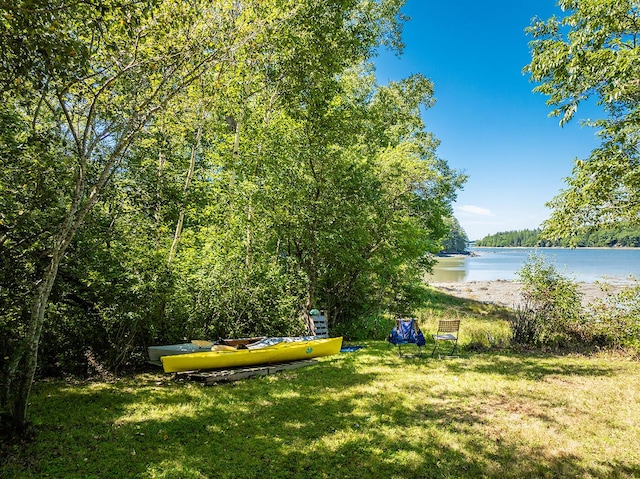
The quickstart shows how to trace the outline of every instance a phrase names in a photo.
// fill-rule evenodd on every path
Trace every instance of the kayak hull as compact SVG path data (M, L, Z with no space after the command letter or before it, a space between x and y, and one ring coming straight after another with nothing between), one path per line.
M163 356L172 355L178 355L210 351L212 346L203 347L193 343L182 343L184 344L179 344L156 346L149 346L148 349L149 360L152 362L160 362L160 358Z
M342 343L342 337L276 344L258 349L241 349L233 351L211 351L160 357L165 373L209 369L217 369L275 363L293 361L331 355L339 353Z

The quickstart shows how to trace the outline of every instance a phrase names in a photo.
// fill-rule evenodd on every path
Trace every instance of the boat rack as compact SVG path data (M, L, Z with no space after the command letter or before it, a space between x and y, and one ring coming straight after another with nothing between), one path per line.
M219 383L241 380L258 376L265 376L288 370L292 370L317 364L317 359L303 360L255 366L241 367L215 370L189 371L175 373L175 380L189 380L203 383L203 385L213 385Z

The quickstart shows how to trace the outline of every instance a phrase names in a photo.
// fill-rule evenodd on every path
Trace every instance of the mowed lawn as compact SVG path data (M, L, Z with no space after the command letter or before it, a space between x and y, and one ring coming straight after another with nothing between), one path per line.
M271 376L206 387L176 380L170 375L150 373L103 382L44 381L37 384L32 397L30 413L37 430L35 441L4 447L2 462L2 477L217 478L425 478L470 477L509 478L640 477L640 363L620 357L602 355L594 357L512 353L505 350L482 352L463 351L458 358L398 357L397 350L383 342L365 342L362 350L325 358L312 366Z

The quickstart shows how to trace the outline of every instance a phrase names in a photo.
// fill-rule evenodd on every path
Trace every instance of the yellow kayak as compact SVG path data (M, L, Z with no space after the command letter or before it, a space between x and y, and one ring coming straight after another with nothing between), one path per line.
M208 369L216 369L293 361L331 355L339 353L342 343L342 337L331 338L279 343L259 349L247 349L212 351L166 356L161 357L164 372L175 372Z

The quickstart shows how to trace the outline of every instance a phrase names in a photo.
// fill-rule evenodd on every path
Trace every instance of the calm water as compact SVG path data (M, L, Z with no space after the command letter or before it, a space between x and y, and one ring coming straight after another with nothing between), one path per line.
M631 276L640 279L640 249L605 249L523 248L489 248L479 247L470 249L478 256L464 257L440 258L429 281L438 282L463 282L500 279L509 280L518 279L517 273L527 261L529 256L534 253L542 256L549 262L555 265L556 269L573 280L586 282L605 281L613 282L629 280Z

